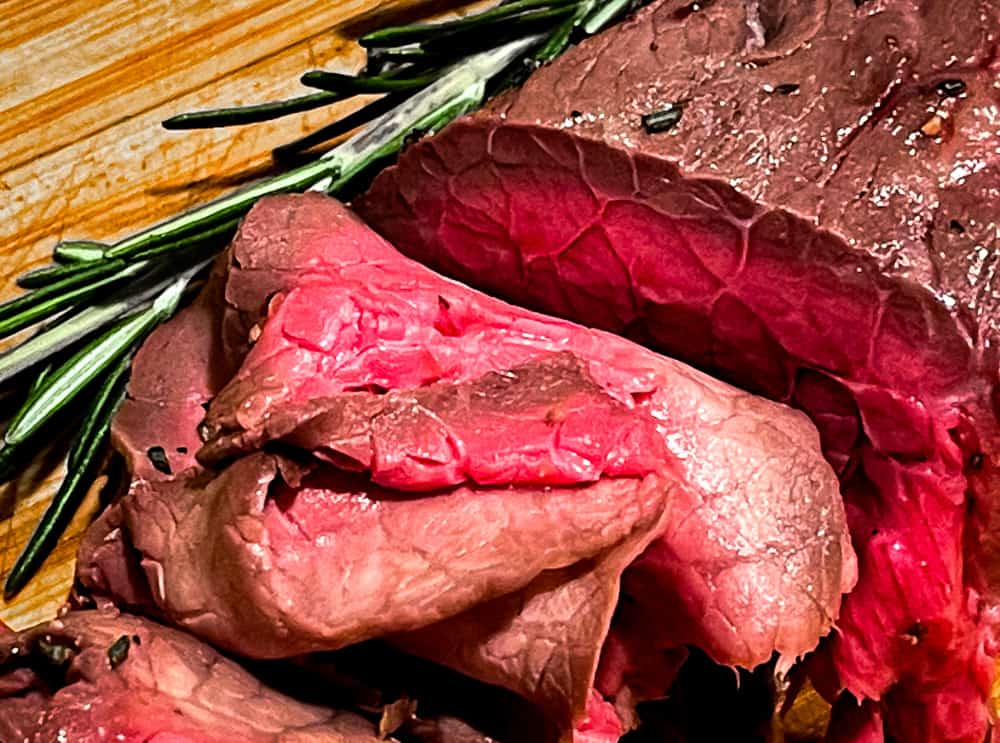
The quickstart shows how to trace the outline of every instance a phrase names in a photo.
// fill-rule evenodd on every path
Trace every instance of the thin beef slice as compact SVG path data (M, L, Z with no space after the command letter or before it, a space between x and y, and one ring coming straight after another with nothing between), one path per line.
M854 583L854 566L834 476L819 456L816 435L799 414L738 391L618 338L522 311L449 282L397 254L333 200L313 195L262 200L248 216L227 258L226 305L194 304L155 334L137 358L135 384L144 389L148 347L177 357L175 388L161 391L167 401L207 376L203 355L185 355L182 339L214 312L224 340L216 350L227 362L247 349L236 328L256 341L224 389L186 396L191 415L215 394L201 432L210 440L199 456L214 462L239 457L220 472L193 465L171 476L148 468L136 473L130 494L95 523L81 551L81 577L92 587L153 605L174 621L239 653L273 658L389 634L402 646L533 698L563 725L606 716L589 691L617 597L620 571L659 533L666 533L655 589L677 599L669 614L649 619L649 647L675 648L691 641L704 646L721 662L754 665L777 651L790 660L813 647L835 620L840 594ZM409 493L379 487L367 476L386 471L428 474L436 487L443 471L454 490ZM116 422L115 439L134 462L163 435L123 415ZM322 465L288 460L290 446L315 454ZM649 450L658 445L668 451L653 458L665 471L649 474ZM613 696L628 679L624 662L615 685L603 687ZM258 450L267 439L283 445L282 454ZM483 394L510 407L489 413ZM498 477L520 485L489 487Z
M109 609L77 611L19 634L0 629L0 740L21 743L121 741L127 743L162 740L177 743L373 743L381 739L370 722L356 715L304 704L265 687L237 664L185 633Z
M976 0L759 2L662 0L536 72L521 89L410 148L355 205L362 216L406 254L459 279L521 304L629 336L808 413L820 430L826 456L840 476L861 577L816 668L828 696L844 688L860 699L883 700L888 732L900 741L982 741L987 723L986 699L992 674L994 598L987 584L1000 570L991 536L982 532L995 487L998 298L1000 143L997 51L1000 5ZM641 117L672 105L682 116L670 131L646 132ZM883 715L879 704L867 704L864 713Z

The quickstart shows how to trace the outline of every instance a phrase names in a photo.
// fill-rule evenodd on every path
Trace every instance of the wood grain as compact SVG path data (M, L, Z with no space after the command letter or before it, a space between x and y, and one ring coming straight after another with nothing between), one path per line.
M252 127L194 132L167 132L158 125L166 117L187 110L260 101L301 93L298 76L310 68L357 69L364 57L351 36L371 18L415 17L466 3L403 0L82 0L0 0L0 277L0 301L16 294L15 276L47 261L53 244L63 238L115 239L260 176L271 167L270 149L329 122L339 109L315 111ZM0 619L17 630L52 617L63 603L72 582L76 546L98 503L94 491L33 583L11 604L0 603ZM22 478L0 489L0 578L6 574L52 495L62 473L57 456L35 462ZM358 103L339 106L341 112Z

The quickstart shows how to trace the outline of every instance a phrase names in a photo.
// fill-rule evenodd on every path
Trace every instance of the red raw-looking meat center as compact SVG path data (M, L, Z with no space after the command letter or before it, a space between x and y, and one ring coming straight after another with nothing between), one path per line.
M404 253L444 273L518 304L619 333L808 413L820 431L825 456L840 476L853 541L859 555L859 580L829 641L812 663L815 680L831 700L844 688L868 703L857 713L878 722L858 727L903 740L981 743L988 724L987 704L996 652L994 587L1000 574L996 529L983 533L989 510L997 508L997 344L1000 328L998 186L1000 175L996 66L1000 13L996 5L975 0L700 4L696 11L662 0L536 72L523 87L412 147L354 204L363 217ZM683 100L683 117L670 132L645 132L642 115ZM657 573L655 548L624 579L628 585ZM931 110L949 122L940 138L921 133ZM963 93L952 97L940 91L957 80ZM854 724L832 727L849 741ZM835 706L835 715L848 715L849 699Z

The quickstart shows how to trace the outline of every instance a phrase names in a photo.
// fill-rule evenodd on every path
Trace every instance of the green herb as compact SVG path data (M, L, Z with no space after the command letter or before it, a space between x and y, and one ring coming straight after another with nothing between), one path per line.
M130 638L126 635L122 635L109 647L107 653L110 665L113 670L124 662L128 657L130 646Z
M6 382L21 373L61 352L100 329L146 305L152 298L177 277L157 273L119 291L106 301L80 310L42 329L31 338L0 355L0 383Z
M490 32L498 42L520 37L527 33L542 31L547 27L551 27L552 23L570 16L574 10L570 5L524 13L496 23ZM471 26L443 33L421 43L420 48L432 54L443 54L457 50L463 51L475 49L481 42L482 29Z
M642 116L641 118L642 124L646 132L651 134L665 132L669 131L675 127L681 119L683 114L683 105L679 103L671 103L662 109Z
M35 651L49 664L55 668L63 668L69 664L76 652L75 648L67 641L49 636L42 636L37 639L35 643Z
M32 535L7 576L4 587L5 600L10 600L19 593L38 570L66 527L88 491L91 481L98 473L112 418L124 398L125 386L133 353L125 353L119 360L115 370L103 381L81 426L79 435L72 446L67 461L67 473L52 501L39 521Z
M302 75L301 82L306 85L341 95L345 97L365 93L377 93L414 90L424 87L437 78L441 74L437 71L411 77L389 76L362 77L318 70L308 72Z
M71 273L61 280L52 283L0 305L0 338L11 335L82 301L127 277L122 271L125 265L123 261L107 262L79 263L86 269Z
M640 4L635 0L610 0L602 3L593 3L597 6L593 10L582 22L582 29L588 35L596 34L608 26L620 16Z
M437 23L421 23L384 29L367 34L358 40L363 47L391 47L428 41L454 31L474 29L478 31L483 31L497 22L518 16L529 10L575 5L579 4L579 0L520 0L460 19Z
M273 154L278 159L288 158L347 133L385 113L394 108L407 98L409 92L399 92L383 96L336 121L294 141L276 148Z
M292 114L315 109L343 100L344 96L337 94L322 92L302 96L286 100L240 107L232 107L181 114L165 120L162 124L166 129L177 130L241 125L264 122Z
M56 245L53 251L53 258L59 263L71 263L86 262L102 258L107 245L99 242L82 240L76 241L64 241Z
M191 275L183 275L171 283L146 309L120 321L110 331L84 346L57 370L47 375L42 384L27 400L10 424L3 438L4 446L17 446L30 438L54 415L62 409L96 378L156 326L174 313Z

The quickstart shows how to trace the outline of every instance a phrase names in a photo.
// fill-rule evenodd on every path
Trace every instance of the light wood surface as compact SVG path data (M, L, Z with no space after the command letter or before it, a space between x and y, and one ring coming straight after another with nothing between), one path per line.
M0 300L15 296L14 276L47 262L53 244L63 238L115 239L258 177L270 167L270 149L329 122L338 109L314 111L275 122L233 129L167 133L158 124L170 115L194 109L262 101L301 93L298 76L317 66L335 70L357 69L364 56L352 39L364 28L464 5L461 1L373 0L0 0L0 256ZM77 542L98 504L95 491L35 580L12 604L0 603L0 619L17 630L54 616L71 586ZM61 472L58 458L36 464L18 481L0 489L0 578L5 575L57 487Z

